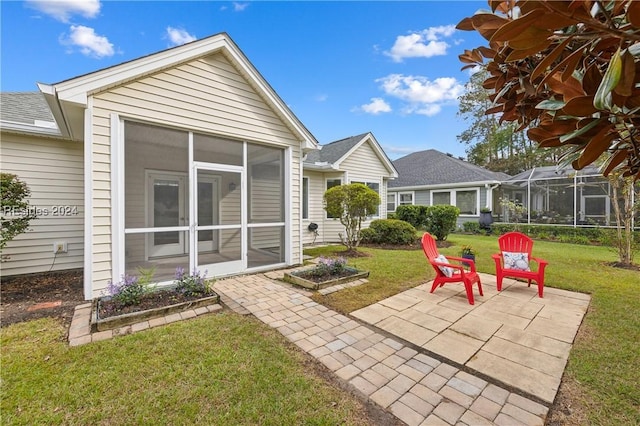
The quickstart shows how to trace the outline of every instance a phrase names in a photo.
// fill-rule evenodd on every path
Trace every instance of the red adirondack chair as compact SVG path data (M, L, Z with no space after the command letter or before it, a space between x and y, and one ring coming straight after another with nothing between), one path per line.
M502 290L502 281L504 277L522 278L528 280L528 286L530 286L532 280L537 282L539 298L543 298L544 280L544 271L549 262L532 256L533 240L526 235L518 232L509 232L499 237L498 241L501 253L492 255L496 265L497 287L498 292ZM537 263L539 268L535 271L530 270L530 265L533 260Z
M472 260L449 256L439 255L435 241L429 233L425 233L422 238L422 248L429 262L436 272L436 276L430 292L433 293L437 287L441 287L447 283L463 283L465 288L468 300L471 305L474 305L473 284L477 283L479 294L483 297L483 293L480 278L477 274L475 264ZM445 262L443 258L449 261L463 262L468 265L469 270L466 270L464 266ZM449 268L450 275L445 268Z

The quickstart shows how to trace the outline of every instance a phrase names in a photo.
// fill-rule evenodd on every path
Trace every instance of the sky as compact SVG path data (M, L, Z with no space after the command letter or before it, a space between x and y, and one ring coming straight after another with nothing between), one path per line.
M360 1L296 2L154 1L31 0L1 2L0 88L4 92L37 91L36 82L51 84L222 32L227 32L260 73L321 144L368 132L372 133L392 160L417 151L433 149L465 157L465 146L456 139L469 125L458 114L458 99L471 75L457 58L463 51L483 45L484 40L476 33L455 30L455 25L462 19L488 7L485 1L412 1L408 2Z

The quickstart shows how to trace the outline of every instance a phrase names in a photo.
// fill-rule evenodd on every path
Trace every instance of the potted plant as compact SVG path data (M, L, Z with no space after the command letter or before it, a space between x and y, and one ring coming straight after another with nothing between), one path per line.
M480 209L480 213L479 222L480 228L485 229L489 229L491 225L493 222L492 212L490 208L486 206Z
M464 245L461 250L461 256L462 258L471 260L475 262L475 251L471 245ZM462 262L466 265L469 266L469 264L465 262Z

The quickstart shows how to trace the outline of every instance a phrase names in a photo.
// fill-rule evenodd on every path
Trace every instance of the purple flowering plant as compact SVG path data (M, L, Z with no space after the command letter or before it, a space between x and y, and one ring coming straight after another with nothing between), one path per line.
M316 276L337 275L341 274L345 269L347 261L345 257L332 258L328 257L320 256L319 260L315 268L314 268L309 272Z
M140 277L133 275L124 274L119 282L108 281L107 291L113 300L121 305L125 306L139 304L143 296L151 290L150 286L154 271L153 269L146 270L144 269L139 269Z
M206 295L210 293L209 283L206 278L207 270L202 273L196 269L189 275L184 268L180 266L176 268L175 275L175 280L176 290L186 296L193 296Z

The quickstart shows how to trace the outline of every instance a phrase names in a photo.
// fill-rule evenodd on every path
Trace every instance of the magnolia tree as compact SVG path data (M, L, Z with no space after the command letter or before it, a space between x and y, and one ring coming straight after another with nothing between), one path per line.
M375 191L360 183L336 186L331 188L324 193L325 209L330 217L337 218L345 228L345 232L339 234L342 244L346 246L348 251L356 250L360 242L360 234L362 222L368 217L374 215L380 203L380 197Z
M541 147L563 149L561 160L579 170L594 162L600 163L603 174L616 182L622 179L622 187L616 192L627 196L626 205L633 206L634 182L640 180L640 0L602 1L585 0L563 1L507 1L489 0L491 11L481 12L462 20L456 27L461 30L475 30L488 41L488 45L465 51L460 57L466 68L484 65L489 73L482 86L490 92L491 106L485 114L500 114L500 122L516 122L518 130L528 129L527 136ZM629 229L634 215L618 215L618 228ZM630 248L632 233L620 233L619 244ZM630 257L621 257L621 263L631 264Z
M606 161L603 170L605 176L615 170L636 179L640 177L640 2L628 0L620 1L498 1L490 0L491 12L481 12L462 20L456 27L462 30L475 30L488 41L488 45L465 51L460 57L466 68L481 65L488 59L486 69L489 75L482 85L493 93L489 96L494 105L486 113L500 113L500 121L516 122L521 130L528 127L527 136L543 147L570 147L564 157L576 169L581 169L603 156Z

